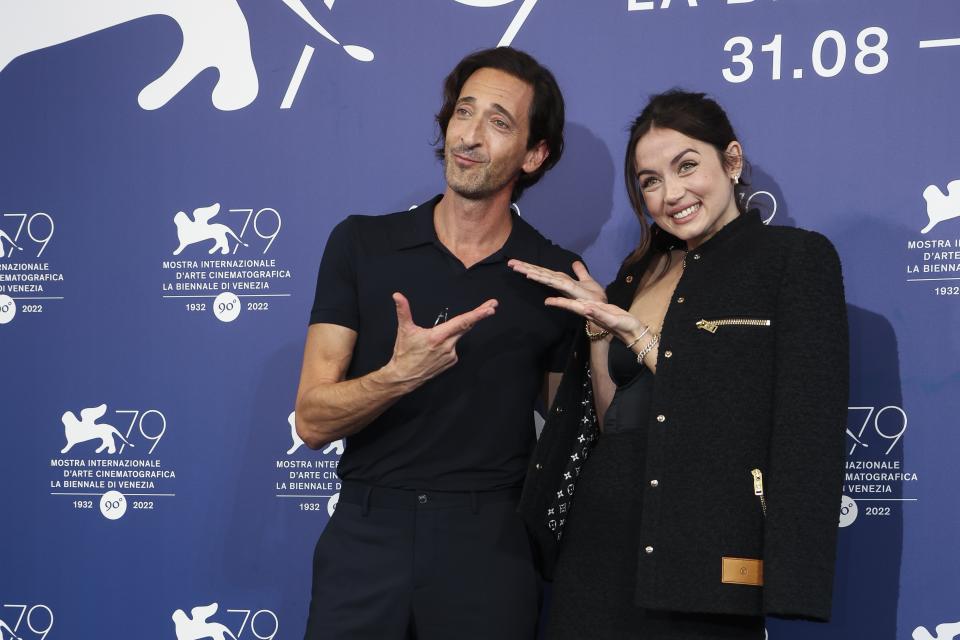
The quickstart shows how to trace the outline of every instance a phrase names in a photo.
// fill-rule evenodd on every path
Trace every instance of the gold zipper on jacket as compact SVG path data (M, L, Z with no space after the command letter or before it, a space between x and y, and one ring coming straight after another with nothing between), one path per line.
M756 468L751 471L753 479L754 494L760 498L763 515L766 516L767 507L764 493L762 473L760 469Z
M701 319L696 324L696 328L711 332L716 333L718 328L722 326L771 326L772 321L768 319L740 318L726 318L722 319L711 320Z

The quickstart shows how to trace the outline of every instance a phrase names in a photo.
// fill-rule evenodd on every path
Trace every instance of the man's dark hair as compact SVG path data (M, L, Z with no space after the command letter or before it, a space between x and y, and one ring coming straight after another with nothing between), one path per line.
M472 74L482 68L491 68L505 72L529 84L534 92L529 114L528 150L534 148L541 140L545 141L549 153L546 159L537 170L531 173L521 173L513 189L512 200L517 201L525 189L534 184L559 161L563 151L564 103L561 92L552 73L527 53L508 47L497 47L472 53L462 59L446 78L443 85L443 103L435 118L439 130L436 153L437 157L443 161L445 134L463 86Z

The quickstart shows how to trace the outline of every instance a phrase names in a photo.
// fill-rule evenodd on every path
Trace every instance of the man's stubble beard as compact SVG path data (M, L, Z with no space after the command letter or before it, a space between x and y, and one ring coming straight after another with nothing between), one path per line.
M519 175L521 169L518 167L511 173L497 163L491 162L465 170L460 169L456 164L449 149L447 149L444 160L446 181L451 190L465 198L473 200L481 200L499 192L510 185L513 180Z

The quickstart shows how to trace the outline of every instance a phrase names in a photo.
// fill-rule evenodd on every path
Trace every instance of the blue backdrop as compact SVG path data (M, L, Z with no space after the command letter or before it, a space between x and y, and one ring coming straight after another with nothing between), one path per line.
M226 628L241 640L301 637L308 603L311 549L335 502L338 445L314 453L292 438L290 423L316 269L330 228L349 213L387 213L425 200L442 189L442 172L431 147L442 78L465 52L502 43L528 50L555 72L567 100L567 152L559 165L519 203L522 214L554 241L582 254L599 280L608 280L636 240L637 227L620 182L627 125L650 94L675 86L710 92L729 110L753 167L753 201L773 223L816 229L834 241L843 259L852 338L848 452L833 623L768 622L770 638L954 639L960 637L957 483L960 337L960 174L956 71L960 62L960 6L953 0L604 0L305 0L8 0L0 4L0 452L0 637L201 640Z

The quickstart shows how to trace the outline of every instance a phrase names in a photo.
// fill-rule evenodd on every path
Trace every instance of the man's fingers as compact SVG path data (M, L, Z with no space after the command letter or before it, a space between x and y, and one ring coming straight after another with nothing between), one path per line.
M400 292L395 292L392 296L395 303L398 322L398 328L405 328L413 324L412 315L408 300Z
M440 340L444 340L454 337L458 338L471 329L477 322L494 314L498 303L495 299L490 299L472 310L456 316L441 324L433 328Z

